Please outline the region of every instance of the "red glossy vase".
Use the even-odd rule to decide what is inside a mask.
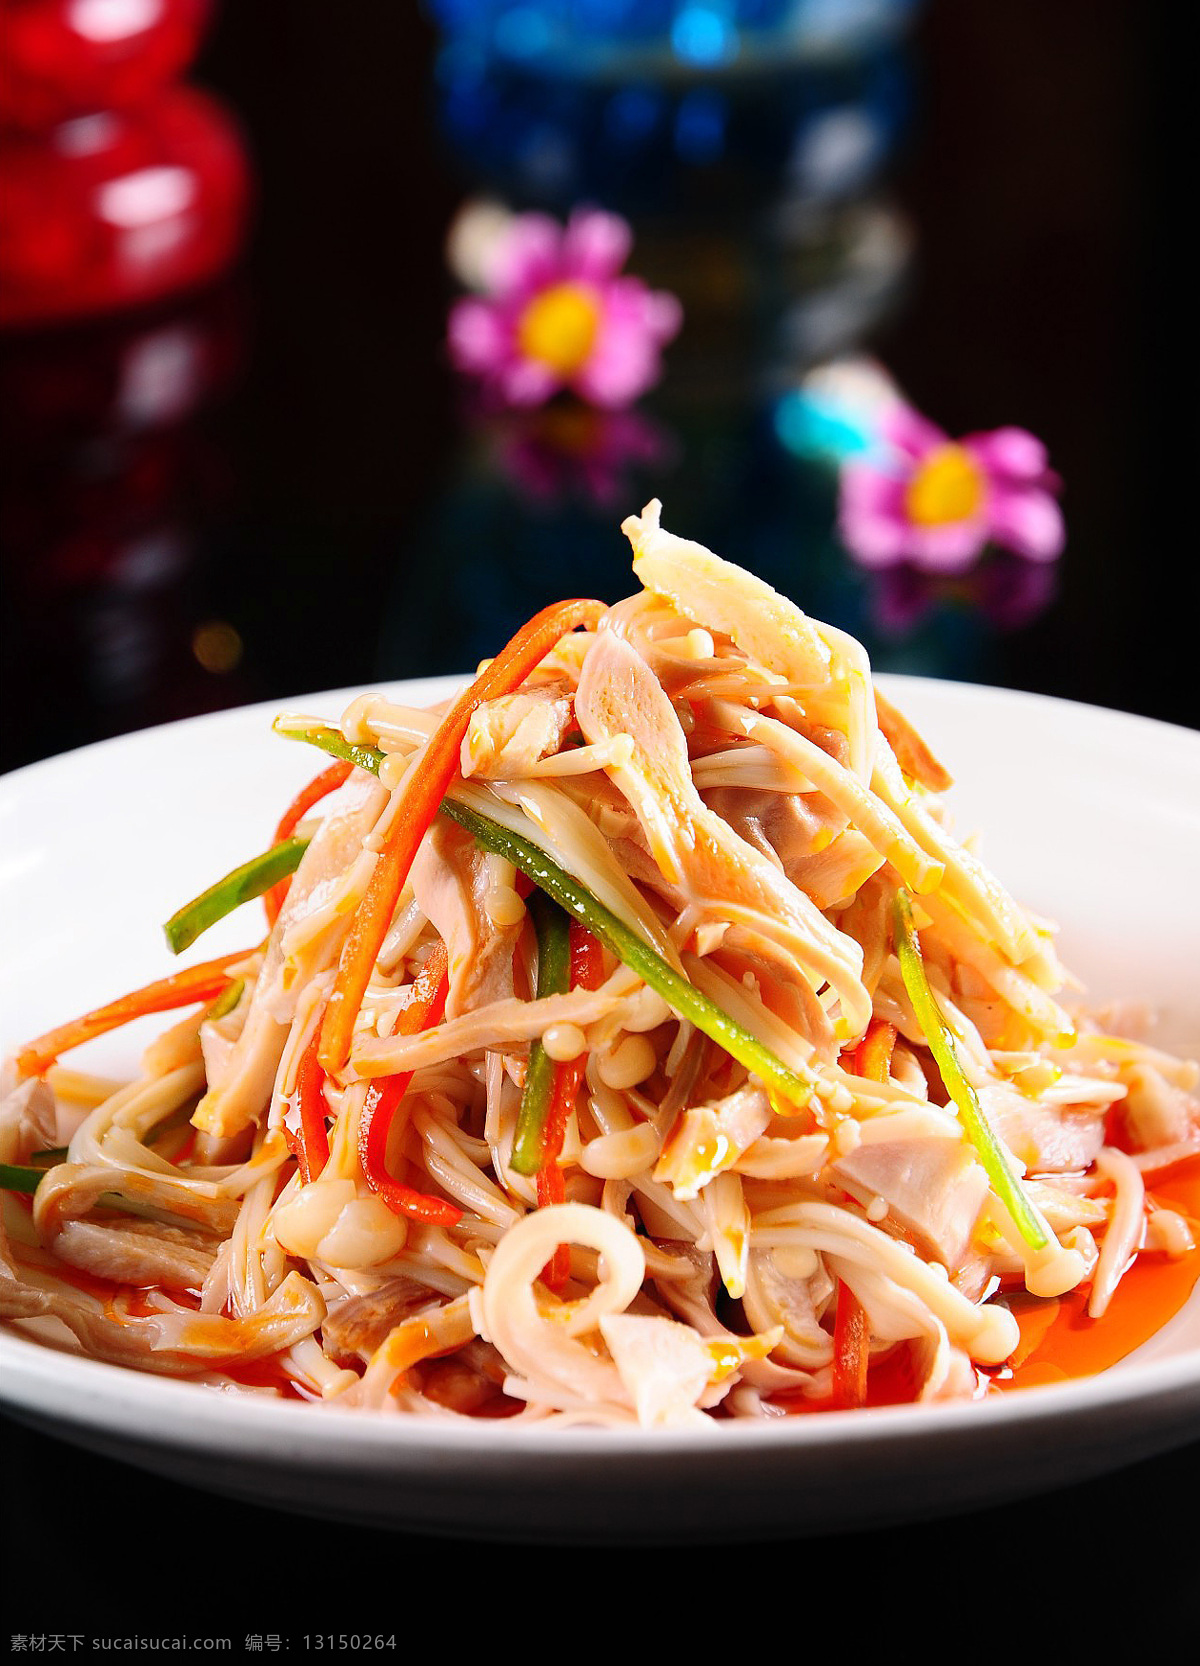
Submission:
[[[211,10],[210,0],[0,0],[0,126],[41,133],[79,115],[131,107],[180,76],[193,61]]]
[[[203,282],[228,264],[241,240],[247,211],[248,169],[241,137],[229,113],[212,97],[184,85],[164,88],[131,108],[79,116],[38,137],[7,132],[0,141],[0,321],[6,327],[40,324],[137,305]]]

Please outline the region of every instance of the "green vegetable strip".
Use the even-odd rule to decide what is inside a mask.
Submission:
[[[140,1142],[148,1149],[154,1147],[166,1136],[190,1124],[194,1105],[186,1103],[159,1120],[140,1137]]]
[[[36,1150],[29,1154],[29,1165],[0,1165],[0,1172],[25,1178],[28,1184],[0,1180],[0,1185],[15,1190],[35,1190],[38,1178],[69,1158],[69,1147],[64,1145]],[[152,1146],[166,1133],[191,1120],[191,1106],[185,1106],[168,1115],[144,1136],[142,1143],[148,1147]],[[234,987],[240,992],[245,984],[239,981]],[[211,1007],[205,1016],[213,1016]],[[226,1010],[230,1010],[236,1002],[232,1002]]]
[[[33,1193],[42,1177],[68,1158],[69,1146],[40,1149],[31,1153],[28,1165],[0,1164],[0,1189]],[[190,1120],[191,1107],[183,1107],[169,1115],[146,1135],[142,1143],[149,1147],[170,1130]],[[119,1198],[119,1194],[104,1194],[111,1204],[114,1198]]]
[[[543,1136],[555,1075],[555,1065],[539,1039],[531,1045],[525,1085],[520,1106],[510,1166],[518,1173],[528,1176],[537,1174],[543,1162]],[[544,895],[534,893],[528,900],[536,931],[538,950],[536,994],[539,999],[568,991],[570,979],[569,921],[564,912]]]
[[[203,1013],[203,1021],[214,1022],[228,1015],[238,1006],[245,989],[245,979],[238,979],[230,982]]]
[[[273,725],[274,731],[285,738],[306,742],[316,746],[335,758],[349,761],[377,775],[385,754],[381,749],[347,742],[339,730],[329,725],[306,728],[288,728],[277,718]]]
[[[41,1180],[54,1169],[20,1165],[0,1164],[0,1190],[34,1194]],[[96,1207],[154,1221],[171,1221],[177,1218],[168,1211],[145,1206],[138,1201],[126,1198],[117,1191],[101,1193],[96,1202]]]
[[[0,1164],[0,1189],[33,1194],[49,1170],[45,1168],[20,1165]]]
[[[163,926],[171,949],[176,955],[191,945],[207,928],[245,902],[261,895],[296,871],[309,841],[298,837],[283,841],[238,867],[174,914]],[[376,774],[385,755],[380,749],[349,744],[337,729],[327,726],[311,729],[290,729],[275,723],[275,731],[287,738],[309,741],[337,759],[347,760]],[[240,985],[236,997],[208,1016],[221,1016],[232,1009],[240,995]]]
[[[677,972],[648,944],[534,843],[446,797],[440,809],[471,833],[480,845],[512,862],[572,917],[584,924],[605,946],[661,996],[680,1017],[685,1018],[761,1079],[771,1095],[799,1107],[812,1098],[813,1084],[788,1067],[775,1053]],[[289,738],[306,740],[337,757],[352,757],[357,764],[376,773],[384,754],[376,748],[349,747],[338,730],[328,726],[305,729],[280,728],[275,730]]]
[[[532,842],[448,798],[443,800],[441,810],[474,836],[482,847],[509,860],[573,917],[582,923],[647,985],[655,990],[679,1016],[688,1020],[763,1081],[769,1091],[795,1105],[805,1104],[812,1096],[812,1087],[751,1033],[680,975],[630,928]]]
[[[281,880],[295,872],[310,841],[302,838],[290,838],[243,863],[175,913],[165,924],[164,929],[169,946],[176,955],[187,948],[208,928],[243,903],[261,895]]]
[[[997,1196],[1001,1199],[1025,1241],[1035,1250],[1045,1248],[1050,1242],[1044,1226],[1025,1194],[986,1117],[975,1090],[962,1071],[952,1033],[942,1013],[926,973],[918,937],[913,922],[911,898],[907,890],[899,888],[895,901],[895,947],[904,984],[916,1017],[948,1093]]]

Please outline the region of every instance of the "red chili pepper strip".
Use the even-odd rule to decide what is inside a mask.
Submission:
[[[865,1078],[886,1083],[890,1076],[890,1064],[897,1037],[896,1026],[873,1017],[867,1030],[854,1055],[853,1072]]]
[[[543,1135],[543,1172],[547,1165],[557,1166],[567,1124],[585,1073],[587,1054],[581,1054],[576,1059],[560,1062],[556,1068]],[[596,990],[603,981],[603,954],[600,944],[585,927],[572,920],[570,927],[570,987]]]
[[[536,1180],[537,1207],[542,1208],[566,1201],[565,1180],[557,1161],[550,1160],[538,1173]],[[566,1244],[558,1244],[550,1260],[542,1270],[541,1279],[551,1290],[560,1290],[570,1277],[570,1247]]]
[[[341,1071],[347,1062],[355,1023],[370,976],[419,845],[459,767],[460,748],[472,714],[482,703],[514,691],[567,633],[581,625],[594,624],[606,610],[599,601],[575,599],[543,609],[521,629],[457,699],[428,742],[419,768],[412,771],[389,833],[343,945],[334,986],[322,1025],[320,1058],[327,1071]]]
[[[833,1390],[834,1405],[839,1409],[851,1409],[863,1406],[866,1400],[870,1333],[865,1311],[855,1294],[844,1281],[839,1281],[834,1331]]]
[[[222,993],[231,980],[230,968],[257,952],[252,947],[189,968],[136,990],[45,1033],[25,1046],[17,1056],[17,1069],[21,1076],[41,1076],[54,1064],[60,1054],[144,1015],[211,1001]]]
[[[535,1180],[537,1203],[539,1208],[566,1201],[565,1178],[558,1161],[568,1120],[584,1077],[586,1053],[577,1059],[558,1063],[553,1076],[543,1136],[543,1159]],[[568,1244],[559,1244],[542,1272],[542,1281],[553,1290],[561,1289],[570,1275],[570,1249]]]
[[[462,1219],[462,1210],[449,1202],[421,1192],[402,1182],[386,1177],[371,1183],[372,1188],[392,1212],[427,1225],[452,1227]]]
[[[297,1145],[297,1158],[303,1183],[307,1184],[319,1176],[329,1159],[329,1148],[327,1126],[328,1107],[324,1092],[326,1074],[318,1059],[319,1024],[305,1047],[297,1067],[295,1093],[299,1117],[299,1129]]]
[[[556,1166],[561,1152],[567,1124],[584,1077],[587,1057],[585,1053],[573,1060],[559,1062],[555,1067],[544,1126],[542,1148],[542,1164],[539,1174],[548,1166]]]
[[[565,1181],[558,1162],[568,1121],[584,1078],[587,1054],[582,1054],[573,1060],[559,1062],[555,1069],[543,1134],[543,1161],[536,1178],[537,1201],[539,1208],[565,1201]],[[572,921],[569,929],[570,987],[594,990],[603,982],[603,952],[597,939],[578,922]],[[552,1289],[560,1289],[570,1275],[569,1245],[557,1245],[554,1255],[543,1271],[542,1280]]]
[[[558,1063],[553,1075],[543,1133],[542,1162],[535,1179],[538,1208],[543,1208],[566,1200],[565,1179],[559,1161],[567,1124],[583,1079],[586,1065],[586,1054],[581,1054],[577,1059]],[[561,1289],[570,1275],[570,1250],[568,1244],[559,1244],[543,1270],[541,1279],[553,1290]]]
[[[602,985],[604,973],[603,951],[599,941],[584,925],[573,920],[570,926],[570,972],[571,986],[594,991]]]
[[[834,1332],[833,1391],[835,1405],[842,1409],[861,1407],[866,1401],[870,1333],[865,1311],[855,1294],[844,1281],[839,1281]],[[853,1057],[853,1069],[857,1075],[884,1083],[889,1079],[891,1058],[897,1036],[896,1026],[873,1017]]]
[[[393,1212],[429,1224],[453,1227],[463,1216],[457,1205],[426,1195],[392,1177],[386,1169],[387,1146],[394,1115],[412,1079],[412,1072],[404,1072],[370,1083],[359,1124],[358,1147],[361,1165],[368,1184]],[[412,1034],[435,1026],[443,1017],[448,991],[447,953],[443,944],[436,944],[414,980],[413,997],[399,1017],[396,1034]]]
[[[277,827],[273,844],[278,844],[291,837],[299,823],[313,806],[344,783],[354,766],[350,760],[343,760],[334,764],[316,777],[299,793],[286,810]],[[264,894],[263,901],[270,927],[274,925],[290,887],[290,879],[281,881]]]

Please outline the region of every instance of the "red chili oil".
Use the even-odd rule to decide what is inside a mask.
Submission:
[[[1097,1320],[1087,1316],[1088,1289],[1073,1291],[1060,1298],[1040,1299],[1016,1292],[1005,1298],[1019,1324],[1020,1341],[1014,1355],[998,1370],[979,1373],[981,1394],[987,1395],[1093,1375],[1117,1363],[1156,1334],[1180,1310],[1200,1280],[1200,1156],[1193,1156],[1164,1171],[1146,1190],[1150,1202],[1188,1216],[1198,1246],[1181,1256],[1171,1257],[1162,1252],[1140,1251],[1119,1283],[1105,1314]],[[866,1405],[877,1406],[910,1403],[920,1390],[912,1346],[902,1343],[869,1370]],[[821,1413],[836,1409],[832,1398],[779,1395],[774,1402],[789,1414]]]

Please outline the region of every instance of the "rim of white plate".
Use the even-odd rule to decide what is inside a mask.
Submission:
[[[888,1406],[759,1420],[716,1420],[703,1429],[572,1425],[564,1427],[503,1419],[449,1421],[388,1416],[326,1404],[260,1398],[221,1391],[199,1392],[205,1385],[159,1377],[75,1355],[22,1336],[0,1332],[0,1361],[6,1380],[0,1396],[10,1404],[86,1427],[110,1427],[114,1411],[139,1419],[137,1434],[144,1438],[165,1438],[184,1448],[210,1447],[213,1436],[294,1437],[297,1417],[304,1420],[306,1441],[322,1428],[328,1445],[352,1451],[411,1444],[481,1453],[514,1444],[552,1451],[568,1440],[581,1452],[611,1453],[615,1444],[631,1441],[673,1451],[710,1452],[714,1435],[727,1447],[774,1441],[805,1446],[831,1441],[861,1443],[912,1437],[934,1438],[962,1426],[1001,1431],[1026,1422],[1048,1422],[1170,1398],[1192,1389],[1200,1414],[1200,1350],[1141,1365],[1124,1361],[1094,1376],[1014,1390],[976,1400]],[[305,1460],[318,1456],[318,1449],[305,1444]]]

